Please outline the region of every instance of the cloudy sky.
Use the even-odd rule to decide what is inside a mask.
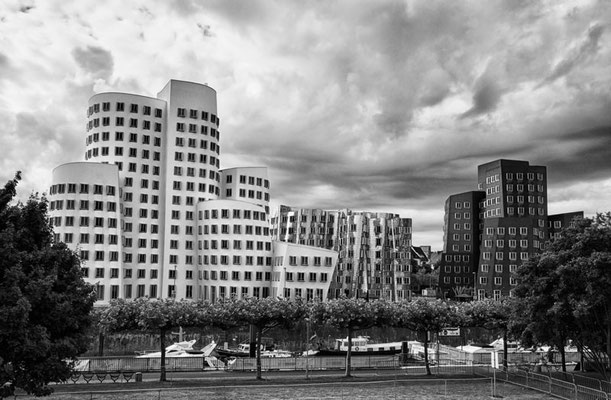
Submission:
[[[268,166],[275,202],[294,206],[394,212],[413,219],[415,244],[441,249],[444,200],[451,194],[476,189],[477,165],[500,158],[518,159],[548,166],[550,213],[584,210],[587,215],[611,209],[611,1],[508,1],[414,1],[134,0],[3,0],[0,4],[0,180],[7,181],[16,169],[24,171],[20,196],[48,190],[52,169],[62,163],[83,160],[87,98],[101,91],[123,91],[154,97],[170,78],[206,83],[217,90],[221,122],[221,167]]]

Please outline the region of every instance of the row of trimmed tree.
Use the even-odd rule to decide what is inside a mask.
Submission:
[[[113,301],[109,307],[101,310],[99,317],[100,324],[109,332],[139,331],[154,332],[160,334],[161,358],[161,380],[166,380],[165,361],[165,336],[175,327],[214,327],[227,330],[250,326],[256,330],[256,361],[257,379],[261,379],[261,340],[263,332],[274,327],[289,329],[306,320],[316,326],[326,325],[346,332],[348,339],[348,348],[345,375],[350,377],[352,340],[355,332],[374,327],[390,327],[407,328],[420,334],[424,341],[424,358],[427,374],[431,374],[428,351],[429,334],[440,332],[443,328],[460,326],[481,327],[503,331],[506,338],[514,302],[485,300],[469,303],[455,303],[436,300],[417,299],[413,301],[391,302],[384,300],[373,300],[340,298],[323,302],[310,302],[271,298],[225,299],[214,303],[203,301],[195,302],[139,299],[131,301],[119,300]]]

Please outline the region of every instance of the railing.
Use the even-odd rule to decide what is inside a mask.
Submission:
[[[550,376],[517,369],[512,369],[505,372],[496,372],[497,379],[502,380],[550,394],[568,400],[584,400],[605,399],[609,400],[609,393],[598,389],[577,384],[567,380],[554,378]],[[490,375],[489,370],[486,374]]]

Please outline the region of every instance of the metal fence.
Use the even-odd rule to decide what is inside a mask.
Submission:
[[[518,369],[511,369],[505,372],[494,372],[497,379],[503,380],[515,384],[553,395],[563,399],[572,400],[582,400],[609,399],[609,393],[605,391],[588,386],[584,386],[568,380],[555,378],[549,375],[535,373]],[[596,380],[590,379],[588,383],[591,384]],[[490,371],[485,372],[490,376]]]

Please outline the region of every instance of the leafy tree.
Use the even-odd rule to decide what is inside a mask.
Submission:
[[[339,329],[346,330],[348,339],[348,348],[346,358],[346,364],[345,377],[351,377],[351,362],[352,340],[355,331],[366,329],[377,326],[391,325],[395,315],[393,303],[383,300],[368,301],[364,299],[344,298],[340,298],[322,302],[314,303],[311,312],[311,320],[318,323],[327,324]]]
[[[577,219],[554,240],[549,245],[542,254],[518,269],[519,283],[515,293],[532,304],[528,314],[529,322],[527,333],[532,334],[535,340],[556,344],[562,353],[566,339],[570,337],[600,373],[606,376],[611,365],[611,308],[611,213],[607,212],[591,218]]]
[[[241,299],[232,299],[217,303],[215,305],[213,313],[216,316],[221,316],[221,323],[226,325],[226,321],[234,321],[252,325],[256,331],[256,379],[262,379],[261,366],[261,346],[262,336],[264,331],[278,326],[282,326],[287,328],[299,321],[303,320],[306,314],[306,308],[304,303],[300,300],[287,300],[268,297],[260,299],[252,297]],[[224,311],[219,311],[217,307],[222,308]]]
[[[145,298],[127,301],[122,299],[111,301],[110,306],[103,310],[100,320],[102,325],[111,332],[132,331],[158,332],[160,336],[161,368],[160,381],[166,381],[165,354],[166,343],[165,339],[168,332],[177,327],[199,326],[201,324],[206,324],[206,318],[202,311],[202,305],[185,301],[177,301],[173,299],[153,300]]]
[[[514,292],[522,300],[520,314],[515,316],[522,318],[521,340],[524,345],[548,344],[557,347],[561,355],[562,370],[566,372],[565,344],[571,336],[576,336],[578,331],[572,303],[572,299],[576,288],[572,268],[559,267],[565,262],[567,253],[553,251],[547,251],[541,254],[536,255],[518,269],[518,278],[520,283]]]
[[[428,350],[429,340],[429,333],[439,333],[443,328],[463,325],[463,318],[461,310],[455,305],[439,300],[434,301],[421,298],[411,301],[404,301],[397,304],[397,314],[394,322],[395,326],[405,327],[417,332],[423,334],[425,366],[427,375],[431,374]]]
[[[95,301],[93,287],[84,282],[80,270],[80,261],[77,255],[62,243],[54,243],[51,227],[47,213],[47,199],[33,196],[24,204],[10,205],[16,194],[16,187],[20,178],[19,173],[0,192],[0,397],[12,396],[16,387],[38,396],[51,394],[52,390],[47,383],[68,380],[75,357],[86,351],[88,343],[87,330],[91,324],[90,313]]]
[[[515,310],[519,303],[514,298],[507,298],[500,300],[487,299],[466,303],[462,306],[465,317],[464,325],[469,326],[482,327],[489,330],[498,330],[502,331],[503,339],[503,368],[507,369],[508,348],[507,343],[511,326],[516,321],[515,316]]]

